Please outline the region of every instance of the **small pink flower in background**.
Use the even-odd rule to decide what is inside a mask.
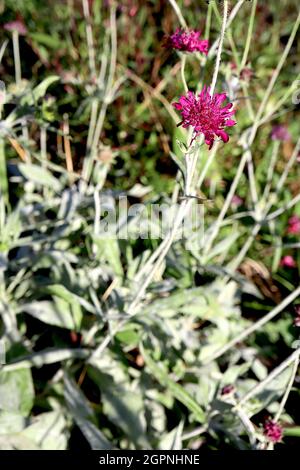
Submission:
[[[239,75],[240,79],[249,82],[254,75],[254,71],[249,67],[245,67],[240,71]],[[233,75],[238,76],[238,68],[235,62],[230,62],[229,64],[230,68],[233,73]]]
[[[289,255],[285,255],[281,260],[280,265],[283,267],[291,268],[295,268],[297,266],[295,261],[293,257]]]
[[[175,49],[186,52],[201,52],[207,55],[208,51],[209,44],[207,40],[200,39],[200,32],[193,30],[186,30],[178,28],[173,34],[165,38],[165,47]]]
[[[253,70],[251,68],[247,67],[243,68],[240,73],[240,78],[245,81],[250,81],[254,74]]]
[[[281,441],[283,436],[283,430],[281,426],[277,423],[274,421],[270,419],[269,419],[265,421],[264,426],[264,434],[268,439],[269,440],[274,443],[277,443]]]
[[[231,202],[232,206],[238,207],[242,205],[244,201],[242,198],[237,195],[234,195],[232,198]]]
[[[291,136],[287,129],[287,127],[283,125],[277,125],[272,128],[271,136],[272,140],[289,141],[291,138]]]
[[[213,145],[215,137],[221,138],[224,142],[228,142],[229,138],[228,134],[225,132],[224,127],[230,127],[235,125],[236,121],[232,120],[231,117],[235,112],[232,108],[233,104],[229,103],[222,108],[222,103],[227,97],[226,93],[210,95],[210,88],[205,86],[201,92],[197,97],[194,93],[189,91],[186,96],[181,96],[178,102],[172,104],[182,115],[182,120],[180,124],[185,128],[192,127],[194,128],[195,137],[202,133],[205,138],[205,143],[211,148]]]
[[[27,29],[25,25],[22,21],[18,20],[10,22],[4,24],[4,29],[8,31],[19,31],[17,32],[21,35],[26,35],[27,31]]]
[[[288,221],[288,226],[287,233],[292,234],[299,234],[300,232],[300,218],[296,215],[292,216],[291,216]]]
[[[299,327],[300,327],[300,304],[294,306],[295,314],[294,322],[294,326]]]
[[[222,388],[221,393],[222,396],[227,395],[228,395],[234,392],[235,388],[234,386],[230,384],[231,385],[227,385]]]
[[[129,15],[130,17],[134,17],[138,11],[138,7],[136,6],[132,6],[129,11]]]

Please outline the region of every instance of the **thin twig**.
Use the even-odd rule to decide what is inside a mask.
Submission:
[[[235,408],[239,408],[256,395],[262,390],[274,379],[282,372],[292,363],[299,362],[300,348],[295,351],[285,360],[278,366],[262,381],[256,385],[251,389],[240,399]]]
[[[221,57],[226,28],[227,17],[228,13],[228,0],[224,0],[223,14],[223,18],[221,31],[219,40],[218,47],[217,55],[215,65],[213,76],[210,88],[210,95],[212,96],[214,93],[214,91],[216,84],[219,70],[221,61]]]
[[[206,365],[222,356],[224,354],[239,343],[245,340],[248,336],[256,331],[280,313],[300,295],[300,286],[299,286],[269,313],[256,322],[252,324],[238,335],[231,340],[225,345],[221,348],[217,350],[214,354],[202,362]]]
[[[68,173],[69,172],[73,172],[73,163],[71,150],[69,134],[69,130],[68,115],[66,114],[64,115],[63,128],[63,132],[64,148],[66,160],[66,165]]]
[[[96,72],[95,51],[93,37],[91,22],[91,18],[89,8],[89,4],[88,0],[82,0],[83,9],[84,15],[86,22],[86,27],[87,47],[88,51],[89,65],[91,77],[92,79],[96,77]]]
[[[293,385],[297,373],[299,362],[299,352],[298,355],[295,357],[291,373],[291,376],[287,386],[286,390],[282,399],[278,410],[274,418],[275,423],[279,420],[282,413],[284,409],[286,404]]]
[[[228,18],[228,20],[226,24],[226,30],[229,29],[230,26],[237,14],[242,5],[244,4],[245,0],[239,0],[232,10]],[[210,58],[214,56],[215,52],[218,47],[219,43],[219,38],[215,40],[215,41],[212,45],[209,50],[208,58]]]
[[[180,23],[183,28],[187,29],[187,24],[178,5],[175,0],[169,0],[170,5],[171,5],[175,12]]]
[[[12,31],[13,49],[14,62],[15,70],[15,77],[16,85],[20,87],[21,79],[21,63],[20,59],[19,40],[19,34],[17,30],[16,29]]]
[[[246,65],[252,37],[254,23],[256,10],[257,4],[257,0],[254,0],[252,4],[251,14],[250,18],[249,25],[246,42],[244,51],[241,63],[239,69],[240,72]]]

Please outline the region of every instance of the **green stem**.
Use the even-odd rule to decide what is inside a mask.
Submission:
[[[281,373],[291,364],[297,362],[298,365],[300,349],[297,349],[285,360],[277,367],[262,381],[256,385],[245,394],[241,399],[236,406],[236,408],[239,408],[265,388],[266,384],[267,385],[273,380]]]
[[[238,335],[221,348],[216,351],[212,356],[203,361],[203,364],[206,365],[217,359],[239,343],[245,340],[248,336],[256,331],[280,313],[300,295],[300,286],[299,286],[270,312],[259,320],[252,324]]]
[[[15,69],[15,79],[17,86],[19,86],[21,81],[21,63],[20,59],[19,40],[19,34],[17,30],[13,30],[12,34],[13,46],[14,63]]]
[[[250,47],[252,36],[254,24],[256,8],[257,6],[257,0],[253,0],[252,7],[250,19],[246,43],[242,59],[242,61],[239,68],[239,72],[244,68],[247,62],[248,55]]]
[[[9,200],[8,195],[8,188],[7,169],[6,164],[5,149],[5,145],[4,141],[1,137],[0,140],[0,197],[2,196],[4,199],[4,201],[7,205]]]

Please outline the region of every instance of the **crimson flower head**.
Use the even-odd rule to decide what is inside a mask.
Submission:
[[[286,255],[281,259],[280,264],[282,267],[293,268],[295,268],[297,266],[296,262],[292,256],[290,255]]]
[[[208,51],[209,44],[207,40],[200,39],[200,32],[193,30],[186,30],[178,28],[173,34],[165,38],[165,47],[170,48],[176,49],[185,52],[201,52],[207,55]]]
[[[229,139],[229,135],[225,132],[224,127],[230,127],[235,125],[236,121],[232,120],[231,117],[235,112],[232,108],[233,104],[229,103],[222,108],[222,104],[227,97],[226,93],[210,95],[210,88],[205,86],[201,92],[197,97],[193,92],[189,91],[186,96],[181,96],[178,102],[172,104],[182,115],[182,120],[180,124],[186,129],[190,126],[194,128],[195,137],[202,133],[205,138],[205,142],[211,150],[216,136],[220,138],[226,143]]]
[[[274,443],[277,443],[281,441],[283,436],[283,430],[281,426],[277,423],[271,419],[267,419],[264,424],[264,434],[268,439],[269,440]]]
[[[296,215],[294,215],[290,217],[288,221],[288,226],[287,233],[292,234],[299,234],[300,232],[300,218]]]

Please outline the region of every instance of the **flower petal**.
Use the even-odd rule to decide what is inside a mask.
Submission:
[[[226,120],[226,121],[225,125],[229,127],[236,125],[236,121],[230,119]]]
[[[222,130],[218,130],[216,133],[216,135],[218,135],[222,139],[224,143],[227,143],[229,141],[229,137],[227,133],[226,132]]]

